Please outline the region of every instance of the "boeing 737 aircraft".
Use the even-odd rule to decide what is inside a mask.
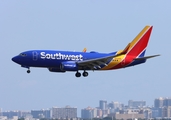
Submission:
[[[86,52],[86,48],[81,52],[64,51],[54,50],[32,50],[20,53],[20,54],[12,58],[12,62],[13,61],[28,69],[26,73],[30,73],[30,67],[38,67],[47,68],[52,72],[59,72],[74,71],[76,72],[75,77],[80,77],[81,75],[80,70],[84,70],[82,74],[84,77],[88,76],[88,70],[94,70],[92,71],[99,70],[110,70],[128,67],[140,64],[145,63],[147,59],[158,56],[160,55],[145,56],[146,49],[150,36],[152,30],[152,26],[146,26],[133,40],[133,41],[128,44],[124,50],[120,50],[115,52],[107,53],[100,53],[92,51],[93,52]]]

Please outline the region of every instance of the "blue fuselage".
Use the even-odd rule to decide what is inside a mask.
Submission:
[[[92,52],[88,53],[80,52],[62,51],[48,50],[31,50],[33,51],[29,51],[23,52],[17,56],[15,56],[12,60],[19,64],[23,67],[44,67],[48,68],[53,67],[59,68],[62,62],[70,61],[71,62],[82,61],[92,59],[108,56],[109,56],[110,54],[102,53]],[[111,55],[114,54],[116,54],[116,52],[112,52]]]

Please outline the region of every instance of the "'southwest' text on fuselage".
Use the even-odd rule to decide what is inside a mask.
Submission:
[[[65,60],[69,60],[82,61],[83,60],[83,56],[81,54],[77,55],[70,55],[58,53],[52,54],[47,53],[43,52],[41,52],[40,55],[41,55],[41,59],[52,59]]]

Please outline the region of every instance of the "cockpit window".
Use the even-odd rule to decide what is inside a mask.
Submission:
[[[22,57],[28,56],[24,53],[20,53],[20,56],[24,56]]]

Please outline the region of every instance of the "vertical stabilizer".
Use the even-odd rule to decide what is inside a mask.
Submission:
[[[136,58],[140,56],[143,57],[145,55],[146,47],[147,47],[150,36],[153,26],[145,26],[143,30],[137,35],[131,43],[129,43],[129,47],[127,51],[127,55],[134,56]]]

